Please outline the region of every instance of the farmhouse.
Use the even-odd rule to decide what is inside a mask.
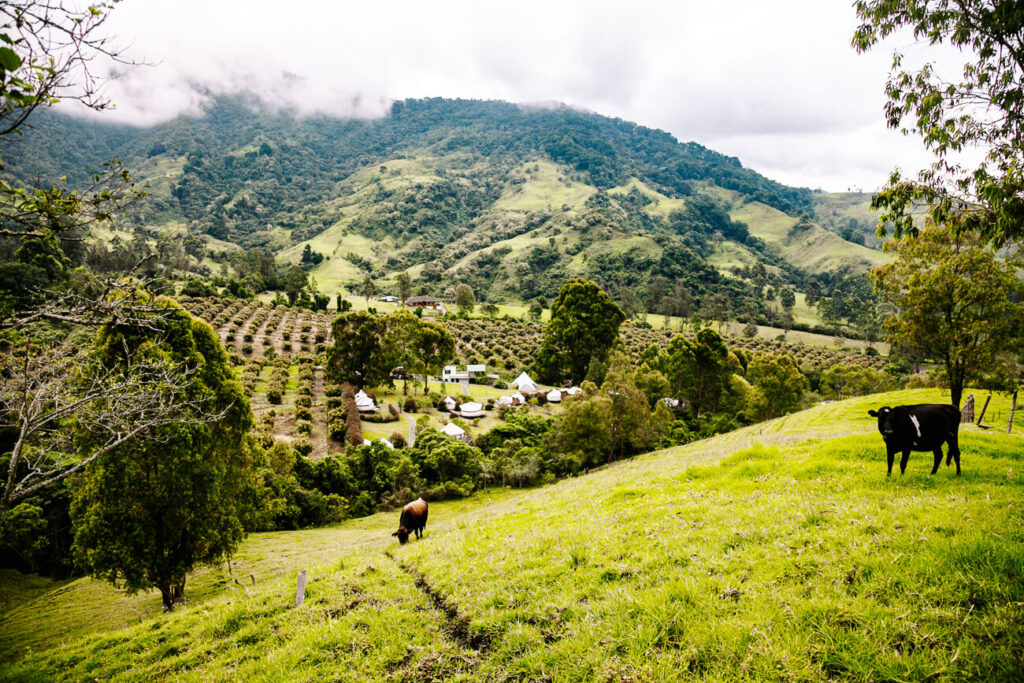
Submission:
[[[483,364],[471,364],[466,366],[466,370],[460,371],[457,365],[450,365],[444,366],[441,378],[443,382],[464,383],[479,381],[480,378],[490,378],[486,373],[486,366]]]
[[[406,307],[415,308],[425,308],[445,312],[444,302],[431,296],[419,295],[407,298],[405,303]]]

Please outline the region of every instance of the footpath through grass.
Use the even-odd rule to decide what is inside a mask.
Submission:
[[[400,548],[389,537],[394,515],[360,520],[331,529],[256,536],[245,543],[268,563],[308,559],[310,582],[305,606],[294,608],[294,574],[261,581],[119,631],[99,633],[62,644],[55,638],[0,672],[8,680],[181,678],[187,680],[627,680],[728,679],[1019,680],[1024,674],[1024,520],[1021,475],[1024,437],[966,427],[961,432],[963,478],[945,467],[929,478],[931,454],[913,454],[905,477],[886,478],[883,443],[866,411],[878,405],[943,400],[938,391],[913,391],[830,404],[707,441],[625,462],[544,488],[432,508],[425,539]],[[13,612],[0,617],[4,641]]]

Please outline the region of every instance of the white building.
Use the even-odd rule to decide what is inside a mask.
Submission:
[[[475,381],[478,377],[486,376],[486,366],[483,364],[471,364],[466,366],[465,370],[459,371],[457,365],[449,365],[444,367],[441,378],[443,382],[460,383],[467,383],[471,381]]]

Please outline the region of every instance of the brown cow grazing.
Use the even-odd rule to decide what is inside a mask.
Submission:
[[[417,538],[422,538],[422,531],[426,524],[428,516],[428,503],[420,497],[403,507],[400,518],[400,525],[398,530],[391,535],[397,536],[402,545],[406,543],[410,533],[415,533]]]

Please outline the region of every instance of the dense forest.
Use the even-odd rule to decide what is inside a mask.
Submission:
[[[209,233],[241,240],[271,223],[289,226],[289,216],[311,201],[320,201],[337,183],[362,166],[423,149],[487,160],[496,175],[502,166],[533,158],[539,153],[578,172],[593,186],[608,189],[636,177],[672,197],[693,194],[693,183],[710,181],[790,214],[810,209],[811,191],[782,185],[742,166],[738,159],[722,155],[693,142],[681,143],[670,134],[628,122],[562,107],[549,109],[527,108],[506,102],[433,99],[396,101],[387,117],[377,120],[326,118],[297,119],[289,115],[260,112],[241,98],[212,99],[202,118],[181,117],[152,129],[111,126],[48,114],[36,117],[24,140],[12,145],[6,155],[14,176],[28,185],[34,178],[67,176],[73,185],[87,182],[90,169],[111,158],[130,160],[161,156],[186,158],[184,171],[169,206],[150,206],[149,211],[172,210],[201,223]],[[231,197],[242,187],[250,188],[251,199],[243,206],[217,206],[217,197]],[[486,199],[488,178],[481,178],[481,199]],[[473,216],[472,201],[461,218]]]

